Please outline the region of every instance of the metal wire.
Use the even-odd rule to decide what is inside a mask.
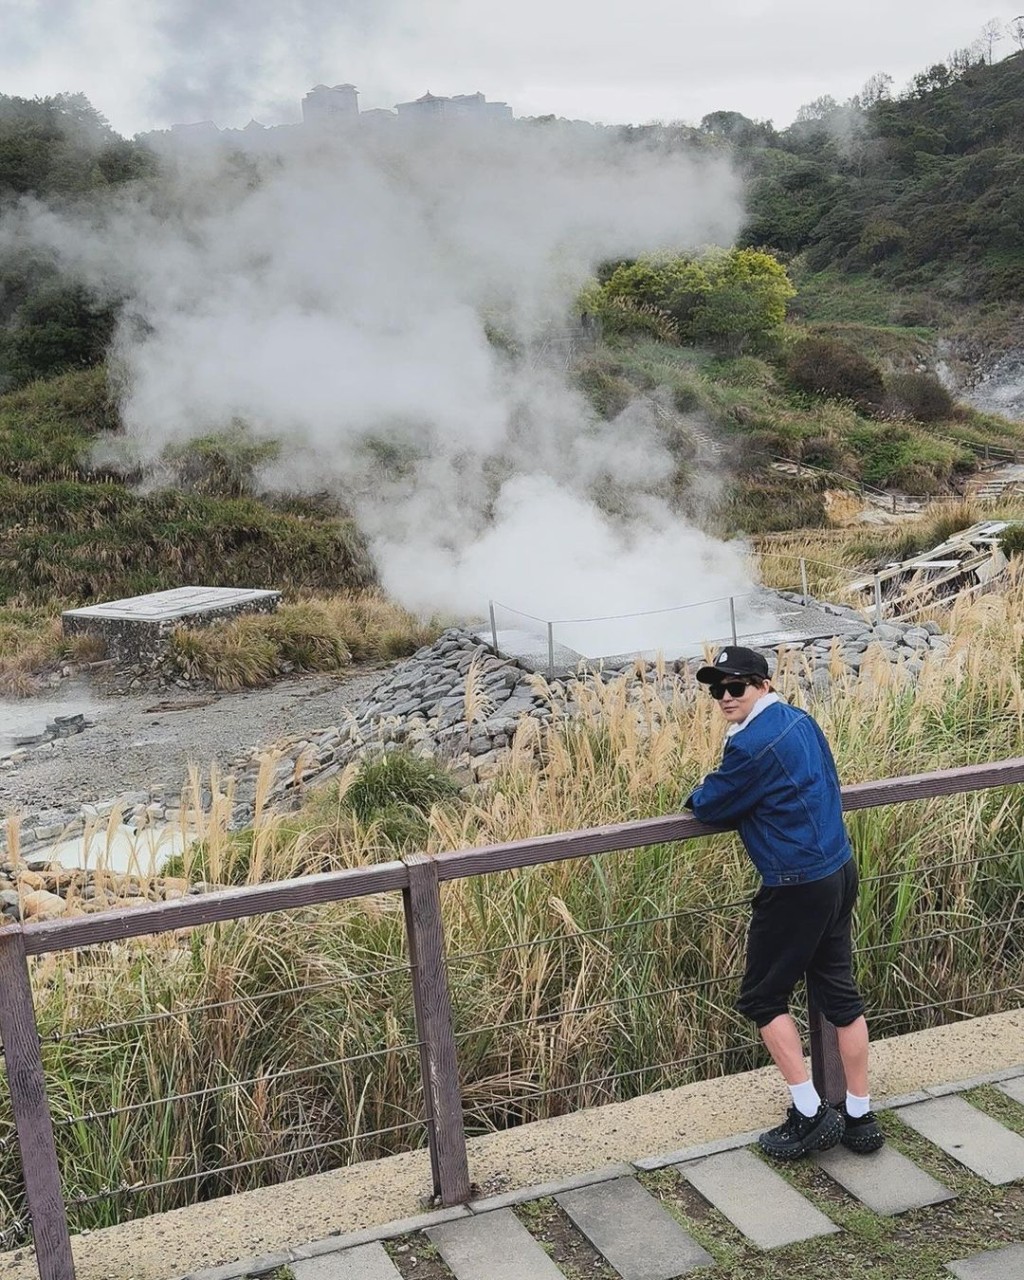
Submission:
[[[938,941],[961,936],[968,933],[1017,923],[1020,917],[1016,915],[1001,920],[985,921],[953,930],[944,930],[930,934],[924,934],[894,942],[878,943],[856,948],[854,952],[857,956],[883,950],[890,950],[896,947],[901,949],[917,943]]]
[[[523,1103],[528,1103],[540,1098],[576,1089],[580,1089],[607,1082],[611,1082],[650,1072],[693,1065],[717,1059],[726,1054],[739,1052],[743,1050],[763,1048],[762,1041],[752,1039],[703,1054],[649,1065],[626,1071],[604,1075],[532,1092],[495,1102],[486,1108],[473,1108],[463,1112],[464,1118],[475,1115],[482,1116],[488,1111]]]
[[[884,1010],[872,1014],[871,1022],[873,1027],[880,1021],[894,1021],[907,1015],[976,1001],[994,996],[1015,993],[1024,993],[1024,984],[1014,984],[1007,987],[993,988],[986,991],[960,996],[938,1001],[932,1001],[900,1009]]]
[[[1004,853],[987,855],[970,860],[960,859],[953,859],[944,863],[922,865],[897,871],[885,872],[870,877],[866,877],[860,881],[861,886],[885,881],[891,879],[898,879],[908,875],[929,874],[945,869],[983,865],[991,862],[1004,860],[1016,855]]]
[[[449,965],[455,961],[483,957],[560,941],[570,941],[578,937],[588,937],[676,919],[689,915],[709,915],[749,905],[750,896],[733,902],[705,907],[690,908],[637,921],[628,921],[587,929],[574,929],[570,932],[473,952],[461,952],[448,955]]]
[[[285,1070],[269,1075],[231,1082],[202,1089],[143,1101],[123,1106],[57,1119],[53,1123],[58,1126],[69,1126],[78,1123],[109,1119],[119,1115],[128,1114],[158,1106],[207,1097],[228,1090],[239,1089],[293,1077],[311,1072],[421,1048],[423,1041],[415,1041],[403,1045]]]
[[[78,1196],[69,1198],[66,1203],[70,1205],[85,1205],[125,1195],[135,1195],[190,1181],[198,1181],[277,1160],[288,1160],[303,1155],[415,1127],[430,1127],[430,1118],[420,1118],[401,1124],[308,1146],[290,1151],[254,1158],[229,1165],[182,1175],[152,1183],[141,1183],[106,1189],[88,1196]]]
[[[338,979],[331,979],[289,988],[277,989],[206,1004],[161,1011],[143,1015],[135,1019],[96,1025],[84,1028],[76,1028],[66,1032],[51,1032],[39,1037],[42,1045],[55,1044],[82,1039],[87,1037],[202,1012],[208,1012],[241,1005],[254,1005],[274,998],[334,988],[347,983],[404,972],[411,973],[414,966],[407,964]]]
[[[547,1020],[554,1020],[634,1001],[641,999],[652,999],[665,995],[679,992],[695,990],[737,980],[742,976],[739,972],[709,978],[698,982],[656,990],[594,1003],[577,1007],[532,1015],[526,1018],[513,1020],[456,1033],[455,1039],[459,1040],[507,1028],[534,1024]]]

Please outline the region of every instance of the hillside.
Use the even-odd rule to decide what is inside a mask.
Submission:
[[[868,105],[823,100],[804,111],[806,116],[781,134],[725,112],[706,120],[707,128],[731,141],[751,183],[745,242],[769,247],[791,257],[799,255],[810,272],[829,269],[842,275],[869,273],[900,289],[934,290],[933,316],[941,315],[943,303],[987,304],[1016,301],[1024,287],[1024,54],[1018,53],[990,66],[980,62],[935,66],[917,76],[909,91],[896,100],[884,94]]]
[[[153,591],[193,582],[260,587],[365,587],[376,579],[361,536],[335,502],[325,499],[257,496],[251,458],[225,442],[194,448],[159,476],[91,460],[93,447],[119,434],[118,413],[108,391],[104,366],[33,384],[0,397],[0,604],[16,599],[21,603],[79,602]]]

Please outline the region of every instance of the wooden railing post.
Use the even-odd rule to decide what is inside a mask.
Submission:
[[[846,1102],[846,1078],[838,1046],[838,1040],[835,1027],[817,1007],[812,989],[808,989],[808,1016],[812,1080],[820,1096],[838,1107]]]
[[[50,1112],[48,1104],[23,934],[20,926],[15,925],[0,929],[0,1035],[3,1043],[5,1065],[16,1128],[40,1280],[74,1280],[75,1274]]]
[[[446,963],[437,865],[434,859],[418,853],[403,860],[409,872],[409,885],[403,892],[414,1000],[429,1137],[434,1193],[445,1207],[463,1203],[471,1196],[456,1047]]]

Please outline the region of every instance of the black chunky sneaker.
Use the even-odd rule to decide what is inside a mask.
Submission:
[[[843,1139],[844,1123],[842,1115],[824,1100],[813,1117],[805,1117],[794,1105],[789,1108],[786,1119],[782,1124],[760,1135],[758,1144],[768,1156],[778,1160],[796,1160],[813,1151],[823,1151],[832,1148]]]
[[[845,1127],[841,1142],[850,1150],[857,1153],[866,1154],[877,1150],[883,1146],[885,1138],[874,1113],[870,1111],[859,1117],[849,1117],[844,1104],[842,1112]]]

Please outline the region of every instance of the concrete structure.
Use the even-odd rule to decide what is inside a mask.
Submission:
[[[205,627],[216,621],[250,613],[269,613],[275,611],[280,601],[280,593],[275,591],[212,587],[184,587],[66,611],[62,614],[63,630],[66,636],[85,633],[96,635],[104,640],[109,656],[129,664],[148,663],[160,656],[171,633],[179,626]]]
[[[287,135],[322,134],[359,127],[388,127],[398,119],[404,124],[429,122],[474,121],[488,124],[515,119],[511,108],[506,102],[489,101],[482,92],[449,96],[435,95],[429,91],[417,99],[396,104],[394,111],[381,108],[359,111],[358,91],[352,83],[332,85],[317,84],[301,99],[302,123],[267,127],[252,119],[243,129],[233,128],[219,129],[213,121],[174,124],[168,134],[157,130],[142,136],[158,149],[165,139],[197,145],[224,143],[249,151],[270,151],[286,143]]]
[[[353,84],[341,84],[330,87],[319,83],[306,94],[302,101],[302,111],[304,125],[320,128],[349,124],[357,121],[359,116],[358,99],[358,92]]]

